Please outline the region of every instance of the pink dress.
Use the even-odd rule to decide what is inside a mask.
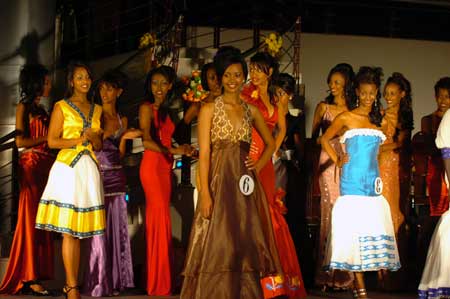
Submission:
[[[350,287],[353,282],[353,276],[348,273],[337,270],[330,272],[326,272],[322,269],[324,256],[327,243],[328,233],[330,232],[331,218],[331,212],[334,204],[337,198],[340,194],[339,185],[339,170],[323,149],[320,154],[318,171],[319,173],[319,183],[321,196],[321,200],[320,204],[321,208],[321,218],[320,229],[319,248],[315,281],[316,284],[321,286],[325,285],[329,287],[346,288]],[[321,125],[322,133],[326,131],[335,117],[329,110],[329,104],[326,104],[326,110],[323,116]],[[337,136],[329,141],[339,156],[343,151],[339,140],[339,136]]]

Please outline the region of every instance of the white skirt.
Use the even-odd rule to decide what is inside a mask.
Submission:
[[[400,263],[389,205],[383,196],[374,196],[374,197],[346,195],[338,198],[332,210],[331,230],[329,235],[326,253],[324,261],[324,269],[327,270],[335,269],[358,272],[367,271],[376,271],[382,269],[394,271],[400,269]]]
[[[36,219],[36,228],[70,234],[73,236],[80,238],[90,237],[94,235],[102,234],[105,228],[104,196],[101,177],[96,163],[87,155],[83,155],[76,163],[73,168],[59,161],[55,161],[50,171],[46,187],[41,198]]]
[[[433,234],[428,251],[426,263],[419,287],[419,298],[435,299],[442,298],[450,298],[450,211],[446,211],[441,217]]]

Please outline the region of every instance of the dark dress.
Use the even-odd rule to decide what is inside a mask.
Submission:
[[[211,131],[211,154],[209,180],[210,193],[213,201],[213,210],[210,220],[204,219],[197,208],[193,224],[184,273],[185,278],[181,293],[181,299],[204,298],[234,298],[259,299],[263,298],[260,279],[271,274],[281,273],[281,268],[274,238],[268,204],[265,198],[263,189],[257,178],[255,171],[247,169],[244,163],[248,155],[251,141],[252,121],[250,110],[246,104],[242,103],[245,112],[241,127],[236,132],[227,117],[224,108],[223,98],[216,99]],[[254,192],[247,196],[241,193],[239,183],[242,175],[248,175],[254,182]]]

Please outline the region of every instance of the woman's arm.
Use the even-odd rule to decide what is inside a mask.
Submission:
[[[200,211],[202,216],[206,218],[210,218],[212,211],[212,201],[210,193],[208,175],[209,177],[210,161],[210,141],[210,135],[212,119],[214,111],[214,103],[206,103],[200,111],[198,119],[198,131],[199,153],[199,162],[200,192]]]
[[[287,128],[286,127],[286,119],[285,115],[286,115],[285,111],[281,105],[279,105],[278,114],[278,120],[277,124],[278,128],[278,132],[275,138],[275,151],[273,152],[277,153],[283,143],[286,133]]]
[[[183,120],[185,124],[190,124],[198,115],[200,110],[201,104],[200,102],[193,102],[188,108],[184,116]]]
[[[24,136],[25,129],[25,125],[26,126],[30,125],[24,123],[25,119],[26,107],[23,103],[19,103],[16,110],[16,122],[15,129],[18,131],[16,136],[15,139],[16,146],[19,148],[27,148],[35,146],[47,141],[47,136],[43,136],[36,138],[31,138]]]
[[[119,148],[120,158],[123,158],[125,154],[126,148],[126,141],[130,139],[133,139],[138,138],[142,136],[142,131],[137,129],[132,128],[128,129],[128,121],[126,117],[122,117],[121,119],[123,128],[125,128],[126,129],[122,135],[120,141]]]
[[[347,115],[346,111],[336,117],[334,121],[332,122],[330,126],[321,137],[321,143],[322,147],[327,153],[334,163],[340,167],[348,161],[348,156],[344,155],[343,157],[339,157],[336,152],[332,145],[330,144],[330,140],[333,138],[347,126],[345,126]]]
[[[319,137],[321,127],[321,123],[323,116],[323,115],[325,112],[326,104],[322,102],[316,106],[316,107],[313,120],[311,137],[314,141],[315,140]]]
[[[158,143],[153,140],[150,133],[152,124],[152,106],[145,104],[141,104],[139,111],[139,123],[142,133],[142,140],[144,148],[152,151],[159,152],[167,154],[168,153],[176,155],[190,155],[192,149],[190,145],[184,144],[176,148],[172,147],[168,148]]]
[[[380,150],[380,152],[395,150],[400,149],[411,142],[411,130],[409,129],[404,129],[399,131],[397,140],[394,140],[393,142],[386,144],[381,145]]]
[[[270,131],[267,126],[263,117],[258,108],[254,106],[249,104],[253,118],[253,122],[254,126],[262,138],[265,144],[264,150],[261,156],[258,161],[254,161],[249,158],[246,162],[247,167],[250,169],[255,169],[257,172],[270,160],[275,148],[275,142],[272,136]]]
[[[62,132],[63,132],[64,118],[63,112],[58,104],[56,104],[53,110],[50,121],[48,135],[48,144],[50,148],[61,149],[66,148],[70,148],[84,142],[88,140],[86,134],[82,134],[82,136],[78,138],[73,138],[69,139],[61,138]]]

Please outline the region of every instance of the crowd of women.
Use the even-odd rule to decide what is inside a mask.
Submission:
[[[197,186],[199,196],[186,255],[181,298],[306,298],[306,292],[293,240],[284,216],[286,184],[296,178],[285,169],[296,165],[280,161],[298,161],[300,126],[290,102],[295,92],[295,81],[289,74],[280,73],[277,61],[264,51],[253,55],[248,66],[240,51],[230,46],[219,48],[212,62],[202,68],[202,86],[210,94],[203,102],[190,105],[182,121],[185,125],[198,118],[198,151],[188,143],[175,146],[172,138],[177,125],[171,110],[176,73],[172,67],[160,66],[150,70],[145,81],[145,100],[139,105],[139,129],[129,128],[127,118],[119,113],[118,102],[127,85],[127,77],[118,70],[107,71],[93,88],[91,70],[83,63],[72,63],[68,66],[65,96],[50,109],[43,105],[51,90],[49,72],[40,65],[24,65],[19,78],[21,97],[16,114],[17,146],[23,149],[20,159],[20,190],[18,219],[6,273],[0,286],[0,293],[17,294],[52,295],[39,281],[52,278],[54,253],[51,232],[62,233],[62,258],[66,276],[63,291],[67,298],[80,298],[80,293],[96,297],[116,295],[134,286],[133,265],[127,224],[126,181],[121,161],[126,151],[126,140],[141,138],[144,148],[140,169],[140,178],[145,195],[145,237],[146,243],[145,290],[150,295],[171,295],[174,291],[174,275],[170,202],[172,190],[172,169],[175,155],[199,155]],[[361,67],[356,75],[350,65],[343,63],[335,66],[328,75],[329,96],[317,106],[314,116],[312,137],[322,148],[318,170],[321,195],[321,221],[315,282],[320,286],[352,290],[354,298],[367,298],[363,272],[378,271],[382,284],[402,285],[406,278],[405,210],[411,172],[411,134],[413,123],[410,83],[401,73],[392,74],[382,89],[382,69],[373,67]],[[447,190],[443,178],[444,169],[449,171],[450,121],[439,123],[450,104],[450,78],[443,78],[434,86],[438,110],[422,120],[422,140],[427,141],[431,216],[439,216],[448,210]],[[432,239],[427,263],[419,289],[420,298],[439,298],[450,294],[449,270],[445,268],[448,225],[444,214]],[[88,239],[89,256],[83,280],[79,281],[80,239]],[[380,100],[382,93],[387,103],[384,108]],[[443,161],[437,148],[443,148]]]

